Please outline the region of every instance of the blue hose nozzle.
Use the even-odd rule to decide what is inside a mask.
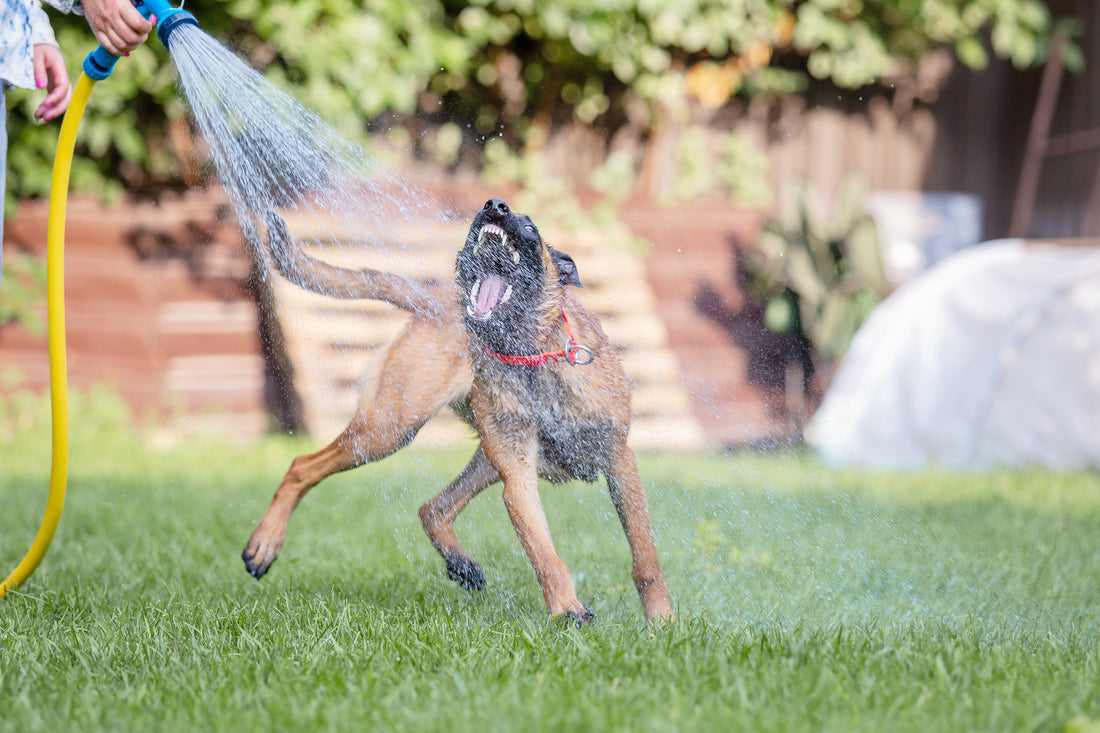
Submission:
[[[134,6],[147,20],[154,15],[157,19],[157,35],[166,48],[169,46],[169,39],[175,29],[182,25],[199,25],[191,13],[180,8],[172,6],[165,0],[134,0]],[[86,57],[83,63],[83,72],[95,81],[101,81],[111,74],[119,57],[113,54],[100,45]]]

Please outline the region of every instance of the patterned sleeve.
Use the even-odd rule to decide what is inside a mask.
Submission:
[[[30,0],[29,19],[31,31],[30,40],[32,46],[45,44],[57,46],[57,44],[50,24],[49,19],[38,0]]]
[[[49,4],[62,12],[73,13],[80,15],[84,15],[84,10],[80,0],[44,0]]]

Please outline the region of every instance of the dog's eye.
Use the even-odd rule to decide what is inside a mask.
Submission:
[[[535,232],[536,228],[534,226],[529,224],[525,226],[525,229],[530,232]]]

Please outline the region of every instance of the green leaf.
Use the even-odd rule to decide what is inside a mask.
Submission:
[[[1086,60],[1082,50],[1077,44],[1068,41],[1064,43],[1062,50],[1062,61],[1066,69],[1072,73],[1081,73],[1085,70],[1086,64]]]
[[[765,311],[765,323],[770,330],[779,333],[789,333],[795,331],[797,320],[794,307],[786,297],[781,296],[769,299]]]
[[[956,43],[955,50],[957,56],[962,63],[972,69],[985,69],[988,65],[988,55],[981,41],[974,37],[962,38]]]

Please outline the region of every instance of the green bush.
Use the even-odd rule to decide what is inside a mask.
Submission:
[[[934,46],[953,46],[964,63],[980,68],[987,60],[982,38],[990,32],[992,52],[1025,67],[1043,60],[1055,24],[1042,0],[741,0],[733,10],[727,0],[437,0],[299,1],[215,0],[195,10],[202,28],[234,49],[351,139],[364,139],[372,130],[408,126],[416,153],[455,163],[479,157],[486,142],[498,136],[518,151],[534,126],[546,129],[565,120],[591,126],[610,136],[639,113],[656,120],[658,111],[683,109],[691,98],[719,107],[735,95],[797,93],[811,76],[856,88],[885,78],[904,82],[915,61]],[[122,189],[179,184],[184,152],[173,148],[166,133],[169,122],[187,114],[174,86],[174,72],[160,43],[154,40],[119,63],[113,76],[92,94],[73,173],[73,186],[113,194]],[[46,194],[57,127],[29,121],[39,93],[12,94],[21,114],[12,114],[9,198]],[[81,17],[52,15],[73,76],[95,42]],[[432,130],[450,122],[443,149]],[[1070,64],[1080,65],[1079,49],[1069,49]]]
[[[73,387],[68,392],[69,433],[75,452],[74,458],[84,460],[110,452],[124,453],[142,442],[128,404],[114,391],[104,385],[85,389]],[[22,373],[16,366],[0,367],[0,442],[13,456],[18,455],[28,463],[49,464],[42,459],[51,451],[50,435],[54,427],[49,390],[35,391],[25,388]]]
[[[0,289],[0,344],[3,338],[3,327],[12,323],[20,323],[32,334],[43,335],[46,325],[42,307],[47,293],[47,271],[45,261],[26,252],[17,252],[3,259],[3,280]]]

